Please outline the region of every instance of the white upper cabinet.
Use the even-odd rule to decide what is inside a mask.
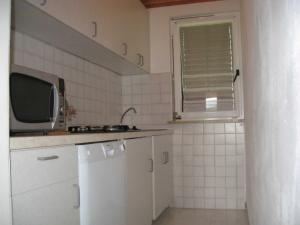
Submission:
[[[74,29],[89,37],[94,38],[96,31],[94,24],[96,21],[96,10],[94,7],[92,0],[34,0],[26,0],[30,3],[34,5],[62,22],[70,26]]]
[[[148,71],[149,71],[149,22],[148,11],[139,0],[103,0],[99,1],[95,0],[89,0],[94,7],[93,7],[96,11],[97,30],[98,29],[96,40],[111,50]]]
[[[150,63],[149,56],[150,58],[149,41],[149,18],[147,9],[143,5],[140,0],[125,0],[128,8],[126,11],[126,17],[124,20],[123,34],[126,38],[128,46],[128,54],[127,58],[132,62],[139,65],[147,71],[151,70],[150,69]]]
[[[108,48],[114,52],[147,71],[149,71],[150,66],[149,63],[149,19],[147,10],[139,0],[63,0],[27,0],[27,1],[76,30]]]

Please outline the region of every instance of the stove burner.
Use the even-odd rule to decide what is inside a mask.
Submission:
[[[131,128],[127,125],[105,125],[103,126],[72,126],[68,127],[68,131],[71,133],[101,133],[118,132],[137,131],[140,130],[134,126]]]

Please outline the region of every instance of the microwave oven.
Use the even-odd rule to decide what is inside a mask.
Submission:
[[[55,130],[65,129],[65,83],[63,79],[51,74],[16,65],[12,65],[10,75],[10,131],[14,133],[17,132],[45,132]]]

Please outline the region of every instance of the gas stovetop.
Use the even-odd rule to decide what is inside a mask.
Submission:
[[[68,131],[71,133],[100,133],[119,132],[125,132],[133,131],[137,131],[141,130],[135,127],[137,126],[130,127],[127,125],[102,125],[100,126],[72,126],[68,127]]]

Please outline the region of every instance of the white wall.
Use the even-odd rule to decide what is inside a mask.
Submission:
[[[202,3],[183,5],[166,7],[156,8],[150,9],[150,47],[151,73],[161,73],[170,72],[171,70],[170,61],[171,63],[170,50],[170,17],[185,16],[212,13],[236,12],[240,12],[240,0],[224,0],[220,1],[206,3]]]
[[[10,12],[11,2],[8,0],[1,0],[0,3],[0,44],[0,81],[0,122],[1,126],[0,127],[0,225],[7,225],[11,224],[11,213],[10,190],[10,176],[9,153],[9,106],[9,96],[8,98],[9,90],[9,54],[10,32]]]
[[[247,195],[248,211],[251,225],[300,225],[299,213],[300,151],[300,57],[300,0],[243,0],[242,8],[244,35],[244,72],[246,132]]]

